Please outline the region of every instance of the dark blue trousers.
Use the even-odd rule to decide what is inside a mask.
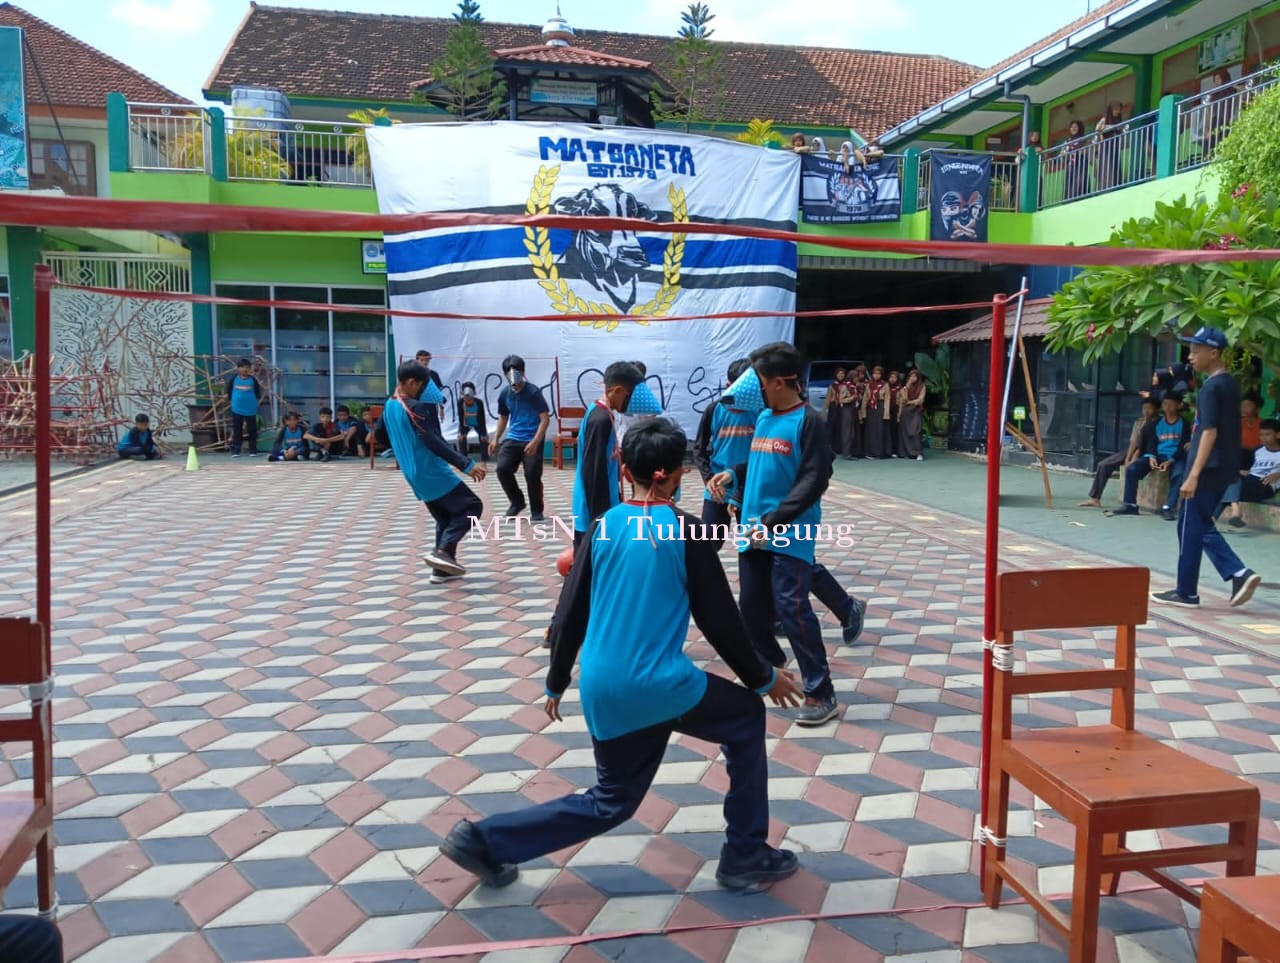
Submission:
[[[757,694],[722,678],[708,674],[706,695],[692,710],[667,722],[613,739],[593,742],[597,771],[597,785],[586,791],[521,810],[492,816],[476,824],[493,860],[504,863],[519,863],[572,846],[618,827],[634,814],[650,787],[672,734],[680,733],[720,745],[725,756],[730,785],[724,801],[727,844],[732,853],[749,858],[768,838],[768,786],[764,703]]]
[[[63,963],[64,958],[60,932],[55,925],[37,917],[5,914],[0,916],[0,963]]]
[[[1215,526],[1213,518],[1216,509],[1223,496],[1224,489],[1199,487],[1194,497],[1183,500],[1178,520],[1179,549],[1176,591],[1187,598],[1198,598],[1198,584],[1202,553],[1207,556],[1223,580],[1228,581],[1238,572],[1246,567]]]
[[[727,530],[731,533],[733,522],[727,503],[719,502],[709,498],[704,498],[701,513],[701,521],[708,526],[728,526]],[[713,542],[718,550],[723,546],[725,539],[717,539],[713,538],[708,540]]]
[[[451,556],[455,556],[457,546],[471,529],[471,517],[481,517],[483,510],[483,501],[463,482],[459,482],[454,488],[439,498],[424,503],[431,514],[436,523],[435,549]]]
[[[143,456],[150,460],[159,458],[159,452],[154,448],[148,449],[140,445],[128,445],[117,448],[120,459],[126,459],[136,457]]]
[[[1147,458],[1141,456],[1125,469],[1123,502],[1128,505],[1137,505],[1137,492],[1140,481],[1153,471]],[[1163,508],[1171,508],[1177,504],[1179,492],[1185,473],[1186,464],[1184,459],[1174,459],[1169,469],[1169,491]]]
[[[775,621],[780,621],[794,652],[800,671],[806,696],[825,699],[835,695],[819,623],[809,598],[814,585],[814,563],[780,553],[756,548],[739,553],[740,609],[754,645],[762,657],[774,666],[785,665],[786,657],[771,631]],[[822,568],[833,585],[835,580]],[[827,584],[824,594],[831,588]]]

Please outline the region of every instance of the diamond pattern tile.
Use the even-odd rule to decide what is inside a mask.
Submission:
[[[762,894],[736,895],[715,885],[725,775],[715,747],[675,740],[641,811],[611,834],[530,864],[513,888],[490,892],[438,855],[439,841],[457,819],[510,809],[593,783],[591,745],[571,689],[565,723],[549,726],[539,707],[547,654],[538,646],[560,586],[553,562],[562,545],[525,536],[464,545],[465,581],[430,586],[417,559],[430,544],[433,525],[394,471],[355,463],[300,467],[211,459],[195,474],[171,464],[113,466],[110,498],[93,473],[60,483],[55,536],[57,864],[70,960],[254,960],[734,921],[752,922],[802,913],[862,914],[821,921],[645,937],[531,951],[520,960],[646,959],[735,961],[848,958],[867,963],[1047,963],[1066,959],[1061,944],[1021,908],[893,911],[975,901],[978,717],[981,695],[981,533],[975,525],[886,495],[834,484],[825,511],[862,522],[857,547],[823,552],[828,567],[870,605],[864,641],[847,648],[828,615],[823,623],[842,711],[839,722],[807,732],[776,710],[768,716],[773,839],[799,851],[802,873]],[[1279,665],[1233,644],[1229,611],[1206,607],[1192,624],[1162,612],[1140,631],[1139,720],[1145,731],[1255,780],[1264,796],[1260,870],[1280,872]],[[1102,959],[1193,961],[1196,917],[1166,894],[1140,892],[1104,904]],[[1070,830],[1032,798],[1018,797],[1010,852],[1060,891],[1070,884]],[[26,613],[32,603],[31,539],[18,502],[0,510],[0,576],[8,587],[0,612]],[[1108,707],[1103,694],[1034,697],[1018,705],[1020,725],[1045,726],[1094,720]],[[1097,637],[1043,632],[1028,639],[1022,654],[1037,665],[1096,663]],[[1006,564],[1029,567],[1096,563],[1097,558],[1018,535]],[[288,503],[336,510],[264,538],[242,519],[272,518]],[[6,790],[22,788],[32,768],[22,745],[4,745],[0,781]],[[549,511],[567,512],[572,473],[547,471]],[[6,892],[6,906],[20,910],[35,902],[32,864]],[[1262,598],[1250,608],[1250,622],[1280,621],[1280,610]],[[714,656],[695,631],[688,650],[701,664]],[[505,505],[493,480],[480,487],[488,507]]]

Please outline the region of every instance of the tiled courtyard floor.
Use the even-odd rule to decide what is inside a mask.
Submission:
[[[460,584],[428,586],[418,557],[430,543],[431,523],[394,470],[209,459],[197,475],[172,465],[121,465],[59,485],[55,537],[57,854],[63,930],[71,959],[95,963],[266,959],[768,918],[823,911],[883,914],[642,938],[522,952],[522,962],[607,959],[938,963],[1063,961],[1061,945],[1027,911],[954,908],[980,900],[974,872],[981,649],[981,529],[973,522],[838,483],[827,500],[827,519],[860,526],[854,549],[825,548],[822,559],[870,605],[864,642],[843,648],[834,621],[824,616],[844,718],[820,730],[796,730],[782,711],[769,712],[773,840],[801,851],[802,872],[764,893],[737,896],[714,885],[726,775],[713,747],[682,739],[671,747],[653,790],[634,820],[602,838],[527,866],[517,886],[490,892],[436,854],[440,838],[458,818],[504,810],[592,784],[590,742],[570,691],[565,723],[549,726],[539,706],[546,656],[538,644],[560,584],[553,565],[562,543],[514,539],[463,545],[470,576]],[[1257,783],[1264,794],[1260,872],[1280,872],[1280,664],[1214,635],[1228,611],[1220,597],[1191,623],[1158,616],[1140,632],[1140,728]],[[1146,891],[1103,903],[1102,962],[1193,961],[1196,915],[1169,894]],[[1012,824],[1011,854],[1038,866],[1045,889],[1069,891],[1071,830],[1050,812],[1023,808]],[[28,614],[33,583],[27,501],[0,500],[0,613]],[[1018,721],[1034,726],[1105,718],[1103,693],[1032,699]],[[1088,555],[1010,533],[1005,564],[1029,567],[1090,563]],[[1053,633],[1030,638],[1024,650],[1036,663],[1098,659],[1096,640]],[[6,745],[0,774],[10,790],[30,774],[20,746]],[[548,470],[549,512],[567,511],[571,473]],[[5,894],[9,909],[33,903],[31,866]],[[1262,626],[1280,622],[1280,609],[1261,594],[1250,615]],[[505,508],[493,478],[483,485],[487,505]],[[713,654],[695,635],[689,651],[700,661]]]

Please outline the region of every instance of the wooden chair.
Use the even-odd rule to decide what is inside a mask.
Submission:
[[[584,407],[561,407],[559,410],[557,418],[557,431],[552,440],[553,452],[553,465],[558,469],[564,469],[564,453],[566,448],[573,449],[575,459],[577,456],[578,434],[583,420],[588,412]]]
[[[1260,797],[1256,786],[1134,731],[1136,627],[1147,620],[1149,571],[1141,567],[1007,573],[999,577],[997,592],[997,637],[991,651],[996,665],[990,763],[985,789],[991,826],[984,828],[986,858],[983,888],[987,906],[999,907],[1003,882],[1026,898],[1069,942],[1069,963],[1094,963],[1101,889],[1115,895],[1122,871],[1138,871],[1198,907],[1198,894],[1160,869],[1223,860],[1229,877],[1252,875],[1255,869]],[[1022,784],[1075,827],[1074,886],[1069,919],[1036,890],[1034,881],[1005,862],[1010,779]],[[1017,631],[1117,626],[1114,668],[1013,674],[1013,638]],[[1014,697],[1089,689],[1112,690],[1111,725],[1012,731]],[[1227,842],[1139,852],[1126,849],[1126,832],[1221,823],[1229,824]]]
[[[1234,963],[1239,952],[1249,953],[1259,963],[1280,963],[1280,876],[1268,876],[1210,880],[1205,883],[1203,892],[1198,963]]]
[[[371,470],[375,469],[378,445],[375,430],[375,426],[383,414],[384,404],[371,404],[365,407],[363,418],[367,427],[367,446],[369,451],[370,465]]]
[[[31,742],[33,762],[33,793],[0,793],[0,894],[7,887],[33,852],[36,856],[38,906],[42,916],[51,917],[56,908],[52,829],[53,813],[52,760],[52,735],[50,701],[52,682],[43,628],[40,624],[21,618],[0,618],[0,642],[5,656],[0,661],[0,685],[29,687],[31,706],[29,717],[0,719],[0,742]]]

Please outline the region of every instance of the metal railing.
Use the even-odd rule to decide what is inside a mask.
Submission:
[[[1093,132],[1044,150],[1040,155],[1040,183],[1037,209],[1044,209],[1151,180],[1155,177],[1157,123],[1158,111],[1151,111],[1100,132]]]
[[[1280,83],[1280,71],[1269,68],[1183,100],[1177,104],[1177,149],[1176,170],[1180,172],[1196,168],[1209,163],[1217,146],[1229,132],[1232,125],[1249,103],[1262,92]]]
[[[265,181],[293,183],[318,183],[364,187],[372,187],[372,177],[364,135],[367,125],[355,123],[234,117],[226,118],[227,175],[229,180]]]
[[[191,274],[190,261],[186,257],[145,254],[94,254],[74,252],[44,252],[43,259],[59,282],[78,286],[115,288],[133,290],[185,293],[191,292]]]
[[[137,171],[204,172],[208,170],[207,131],[207,117],[202,110],[190,106],[152,103],[128,103],[129,168]]]
[[[1020,179],[1020,166],[1016,153],[944,149],[939,147],[937,153],[992,157],[992,168],[990,190],[987,200],[988,208],[994,211],[1017,211]],[[920,153],[917,199],[917,211],[930,210],[931,176],[933,148]]]

